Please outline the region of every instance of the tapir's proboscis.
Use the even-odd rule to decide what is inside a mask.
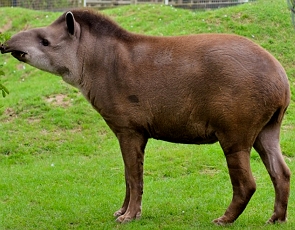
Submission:
[[[114,214],[119,222],[127,222],[140,217],[143,189],[143,176],[144,152],[148,139],[152,138],[181,144],[207,144],[219,142],[225,156],[232,185],[233,193],[231,202],[224,214],[212,222],[221,225],[234,222],[244,210],[256,189],[256,184],[250,168],[250,152],[253,147],[259,154],[271,178],[275,191],[274,211],[267,223],[283,222],[287,221],[287,208],[290,190],[290,171],[284,160],[279,143],[282,120],[290,101],[290,89],[286,73],[280,63],[268,52],[248,39],[237,35],[221,34],[203,34],[183,36],[150,36],[132,33],[122,28],[108,17],[86,8],[73,10],[65,13],[47,27],[32,29],[18,33],[1,46],[2,53],[10,53],[19,60],[42,70],[61,76],[63,80],[79,89],[85,97],[100,114],[118,139],[125,167],[126,193],[122,207]]]

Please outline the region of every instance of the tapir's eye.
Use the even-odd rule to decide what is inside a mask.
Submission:
[[[49,42],[47,39],[42,39],[41,42],[42,45],[45,46],[49,46],[50,43]]]

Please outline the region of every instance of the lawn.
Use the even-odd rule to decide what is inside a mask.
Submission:
[[[1,76],[0,80],[11,92],[6,98],[0,98],[0,230],[57,229],[219,229],[210,222],[224,213],[231,199],[232,190],[224,156],[218,144],[197,146],[175,144],[153,140],[149,141],[146,150],[144,180],[143,215],[141,220],[122,225],[117,223],[112,215],[121,206],[125,191],[123,163],[116,138],[107,126],[99,114],[95,112],[79,91],[63,82],[61,78],[35,69],[12,58],[8,55],[0,55],[0,65],[6,76]],[[284,66],[289,77],[292,94],[292,100],[282,127],[281,144],[286,161],[293,173],[295,169],[295,69],[293,58],[295,51],[295,33],[285,0],[259,0],[244,5],[208,11],[191,11],[160,5],[138,5],[119,7],[102,11],[128,30],[140,33],[163,36],[199,33],[232,33],[245,36],[269,50]],[[294,195],[295,185],[292,179],[288,224],[265,226],[265,221],[272,215],[274,199],[274,191],[269,177],[257,153],[253,151],[251,155],[251,165],[257,184],[257,190],[246,209],[237,221],[226,229],[295,229],[295,200]],[[35,11],[17,8],[0,8],[0,30],[12,34],[24,29],[48,25],[62,13]]]

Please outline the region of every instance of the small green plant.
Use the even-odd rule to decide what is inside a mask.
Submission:
[[[5,97],[6,97],[7,94],[9,94],[9,92],[7,88],[2,84],[0,82],[0,89],[2,93],[2,96]],[[5,74],[3,70],[0,69],[0,76],[3,76]]]
[[[9,94],[9,92],[7,88],[0,82],[0,90],[2,94],[3,97],[6,97],[7,94]],[[6,34],[4,34],[0,32],[0,45],[5,42],[5,41],[9,39],[9,36]],[[4,76],[5,74],[3,70],[1,69],[2,67],[0,64],[0,76]]]

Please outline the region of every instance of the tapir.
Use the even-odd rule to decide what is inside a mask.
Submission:
[[[290,171],[283,157],[280,147],[280,129],[284,115],[290,101],[290,89],[287,77],[283,67],[270,53],[247,38],[230,34],[201,34],[181,36],[150,36],[129,32],[111,19],[101,13],[85,8],[65,12],[55,21],[46,27],[32,29],[18,33],[1,46],[2,53],[11,53],[16,59],[40,69],[62,77],[64,81],[79,89],[86,98],[102,117],[118,139],[125,167],[126,194],[122,207],[114,213],[118,222],[127,222],[141,217],[143,182],[144,150],[150,138],[176,143],[189,144],[207,144],[219,142],[225,156],[233,190],[232,199],[224,214],[212,222],[218,225],[223,225],[234,222],[244,210],[256,189],[256,184],[250,168],[250,152],[253,147],[259,154],[271,178],[275,191],[274,211],[267,223],[283,222],[287,221],[287,208],[290,190]]]

